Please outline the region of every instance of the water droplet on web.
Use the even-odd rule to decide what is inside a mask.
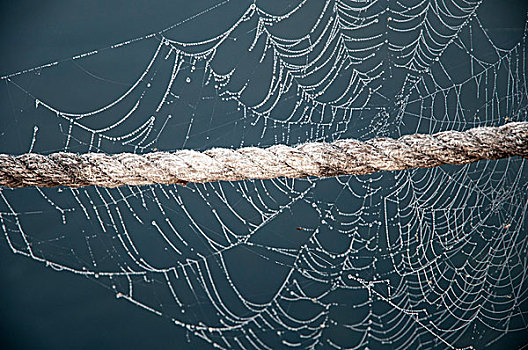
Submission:
[[[190,83],[191,82],[191,78],[189,77],[187,77],[186,80],[187,83]]]
[[[151,82],[147,83],[146,87],[147,85],[147,88],[149,88],[151,87],[151,83],[149,83]]]

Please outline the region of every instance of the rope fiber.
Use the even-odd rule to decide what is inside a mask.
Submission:
[[[321,177],[367,174],[413,168],[428,168],[448,164],[460,165],[485,159],[499,159],[515,156],[528,157],[528,122],[512,122],[499,127],[477,127],[464,132],[446,131],[430,135],[416,134],[403,136],[397,139],[385,138],[376,138],[364,142],[353,139],[340,140],[330,143],[319,142],[307,143],[295,146],[277,145],[266,148],[247,147],[238,149],[215,148],[201,152],[190,150],[181,150],[173,152],[155,152],[141,155],[129,153],[114,154],[94,153],[79,154],[62,152],[45,155],[30,153],[15,156],[0,153],[0,186],[15,188],[31,186],[48,187],[64,186],[73,187],[91,186],[114,187],[133,185],[202,183],[217,181],[235,181],[247,179],[268,179],[280,177],[297,178],[310,176]]]

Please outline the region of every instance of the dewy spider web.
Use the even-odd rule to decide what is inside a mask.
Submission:
[[[220,348],[353,348],[384,347],[390,348],[485,347],[504,337],[527,333],[527,166],[522,158],[465,165],[325,179],[251,181],[173,186],[105,188],[0,190],[0,225],[10,249],[54,268],[98,279],[119,297],[166,318]],[[512,31],[494,37],[485,24],[485,6],[481,1],[301,1],[284,4],[251,3],[241,6],[225,1],[164,30],[102,49],[1,77],[11,100],[23,109],[17,120],[22,130],[2,126],[2,152],[142,152],[188,148],[263,146],[355,137],[361,139],[418,132],[426,133],[484,125],[495,126],[514,120],[527,121],[526,28],[517,33],[519,41],[511,44]],[[129,85],[106,79],[132,55],[148,57],[143,72]],[[56,77],[66,73],[70,79],[92,79],[82,87],[101,90],[71,102],[69,88]],[[218,16],[233,18],[225,32],[209,24]],[[13,142],[20,134],[32,139],[29,146]]]

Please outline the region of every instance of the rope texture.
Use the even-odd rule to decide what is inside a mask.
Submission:
[[[283,145],[276,145],[265,149],[252,147],[237,149],[216,148],[201,152],[190,150],[181,150],[173,152],[156,152],[142,155],[127,153],[109,155],[101,153],[78,154],[62,152],[45,155],[31,153],[15,156],[0,153],[0,186],[15,188],[28,186],[51,187],[61,186],[78,187],[94,185],[104,187],[117,187],[127,185],[167,184],[192,182],[199,183],[218,181],[236,181],[246,179],[268,179],[280,177],[298,178],[307,176],[326,177],[345,175],[369,174],[374,172],[433,167],[445,164],[464,164],[484,159],[497,159],[515,156],[528,157],[528,122],[514,122],[498,127],[479,127],[464,132],[446,131],[430,135],[422,134],[406,135],[398,139],[376,138],[364,142],[352,139],[339,140],[331,143],[314,142],[291,147]]]

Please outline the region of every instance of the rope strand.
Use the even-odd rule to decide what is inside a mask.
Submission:
[[[403,136],[397,139],[385,138],[376,138],[364,142],[352,139],[339,140],[331,143],[318,142],[301,144],[293,147],[277,145],[266,148],[247,147],[236,150],[232,149],[216,148],[201,152],[190,150],[181,150],[173,152],[157,152],[139,155],[130,153],[112,154],[95,153],[79,154],[62,152],[45,155],[30,153],[14,156],[0,153],[0,186],[14,188],[31,186],[48,187],[64,186],[73,187],[91,186],[114,187],[133,185],[202,183],[217,181],[235,181],[247,179],[268,179],[280,177],[297,178],[310,176],[323,177],[366,174],[382,171],[401,170],[411,168],[428,168],[446,164],[464,164],[485,159],[499,159],[515,156],[528,157],[528,122],[514,122],[498,127],[477,127],[464,132],[446,131],[431,135],[419,134]]]

